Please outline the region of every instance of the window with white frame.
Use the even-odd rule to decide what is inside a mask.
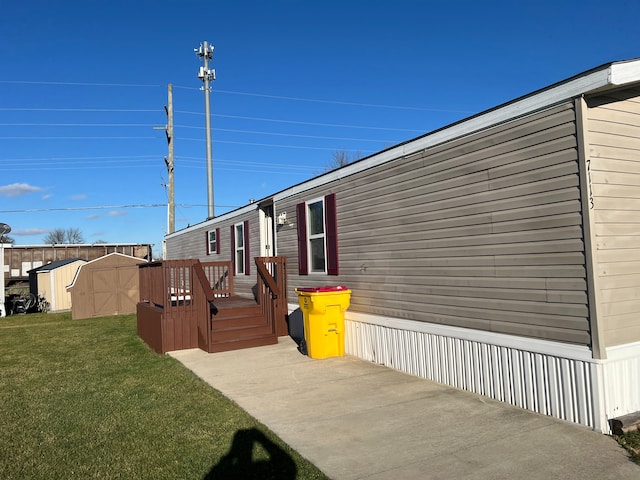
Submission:
[[[328,275],[339,275],[338,248],[337,234],[336,195],[332,193],[320,198],[307,201],[296,205],[298,244],[298,271],[300,275],[307,275],[311,273],[324,273]]]
[[[244,232],[244,224],[240,223],[235,225],[235,260],[236,274],[244,274],[245,270],[245,248],[244,241],[245,237]]]
[[[308,242],[309,246],[308,250],[310,271],[312,273],[326,273],[325,223],[324,204],[323,198],[307,203],[307,214]]]
[[[218,252],[217,240],[217,234],[216,230],[210,230],[212,231],[208,231],[208,238],[207,253],[209,254],[213,254]]]

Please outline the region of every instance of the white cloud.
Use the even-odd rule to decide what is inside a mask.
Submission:
[[[24,183],[15,183],[10,185],[0,186],[0,195],[8,197],[16,197],[33,193],[42,190],[42,188],[31,185]]]
[[[88,220],[92,220],[100,218],[102,216],[99,214],[92,214],[85,217]]]
[[[87,198],[87,195],[85,194],[77,194],[69,197],[70,200],[74,201],[78,201],[83,200]]]
[[[110,211],[107,215],[111,217],[115,217],[122,216],[126,215],[128,213],[125,211]]]
[[[11,232],[11,236],[20,236],[41,235],[50,233],[51,229],[33,228],[27,228],[29,229],[15,230]]]

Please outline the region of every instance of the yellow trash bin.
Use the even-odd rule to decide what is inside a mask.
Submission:
[[[344,286],[324,286],[326,287],[295,288],[304,319],[304,336],[307,347],[308,356],[317,359],[344,355],[344,311],[349,307],[351,290]]]

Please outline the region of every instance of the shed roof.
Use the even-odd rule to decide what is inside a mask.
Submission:
[[[69,289],[73,288],[84,267],[91,269],[93,265],[105,263],[109,266],[113,267],[117,266],[126,265],[138,264],[147,262],[147,260],[123,254],[116,252],[114,252],[90,261],[80,266],[77,271],[73,279],[71,284],[65,288]]]
[[[86,260],[79,258],[70,258],[68,259],[64,259],[53,261],[44,265],[35,268],[28,271],[27,273],[50,271],[68,264],[80,261],[86,263]]]

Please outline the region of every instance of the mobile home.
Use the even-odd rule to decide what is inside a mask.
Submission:
[[[167,259],[233,260],[237,290],[252,295],[251,256],[266,255],[287,256],[289,300],[297,299],[293,288],[333,284],[347,285],[352,290],[351,305],[346,314],[346,352],[357,357],[608,433],[611,420],[640,410],[640,108],[640,60],[609,63],[294,186],[249,205],[165,236]]]

